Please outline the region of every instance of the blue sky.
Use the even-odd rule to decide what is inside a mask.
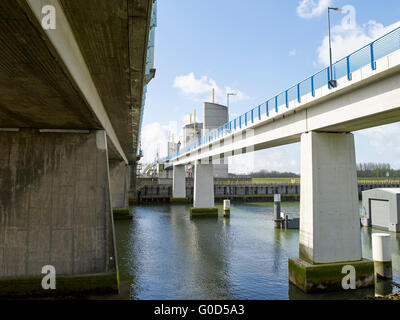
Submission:
[[[156,76],[148,86],[142,133],[142,146],[145,155],[143,162],[153,161],[157,150],[162,157],[166,152],[166,142],[172,130],[179,136],[179,128],[188,120],[188,116],[196,107],[197,119],[201,121],[202,101],[211,101],[211,87],[216,87],[216,102],[226,104],[226,91],[238,92],[237,97],[231,97],[229,116],[233,117],[247,111],[292,85],[306,78],[327,65],[327,6],[345,7],[346,13],[334,12],[332,16],[333,54],[335,58],[340,58],[399,25],[400,7],[397,0],[385,0],[383,6],[375,0],[344,1],[338,0],[296,0],[278,1],[256,0],[159,0],[155,47],[155,60]],[[355,132],[357,162],[389,162],[395,169],[400,169],[400,124],[396,124]],[[259,169],[300,172],[300,152],[299,143],[261,151],[251,155],[235,156],[229,171],[239,173]],[[250,166],[242,165],[251,162]]]

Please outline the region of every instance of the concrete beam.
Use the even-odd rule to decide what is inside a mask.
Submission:
[[[107,0],[59,0],[63,7],[92,76],[120,143],[129,161],[135,160],[137,149],[137,141],[145,81],[144,81],[150,24],[153,0],[132,0],[128,1],[116,0],[111,1]]]
[[[83,96],[91,111],[102,125],[115,148],[117,149],[121,159],[128,163],[128,160],[121,146],[92,78],[87,65],[77,42],[74,34],[64,12],[63,8],[58,0],[26,0],[31,12],[27,9],[26,12],[31,18],[37,29],[44,36],[49,48],[62,66],[64,70],[69,76],[75,86]],[[57,26],[55,30],[44,30],[41,26],[41,22],[43,17],[42,8],[45,5],[51,5],[55,7],[57,15]]]
[[[130,61],[129,65],[130,75],[130,105],[132,114],[131,118],[132,122],[133,148],[133,155],[136,156],[138,139],[140,134],[140,115],[142,112],[142,108],[143,90],[146,83],[145,73],[147,54],[147,47],[149,39],[149,35],[151,16],[153,5],[153,0],[133,0],[128,2],[129,26],[129,35]]]

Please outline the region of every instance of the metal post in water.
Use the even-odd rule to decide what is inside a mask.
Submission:
[[[224,217],[230,217],[230,200],[224,200],[223,205]]]
[[[391,247],[391,238],[390,234],[382,233],[372,233],[372,254],[374,263],[375,277],[377,279],[392,279],[392,270]]]
[[[281,217],[281,195],[279,194],[274,194],[274,224],[275,228],[281,228],[283,219]]]

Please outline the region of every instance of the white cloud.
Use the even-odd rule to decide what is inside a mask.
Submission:
[[[289,56],[295,56],[296,54],[296,50],[294,49],[289,51]]]
[[[190,98],[196,101],[202,101],[206,100],[210,102],[212,94],[213,87],[215,91],[215,102],[226,104],[226,93],[236,93],[236,96],[231,96],[230,99],[233,100],[244,100],[248,98],[243,92],[234,89],[229,86],[225,86],[224,88],[220,88],[217,84],[215,80],[206,76],[203,76],[197,79],[192,71],[188,74],[175,77],[173,87],[179,89],[186,95]]]
[[[292,144],[290,145],[267,149],[240,155],[233,156],[228,169],[230,173],[245,174],[262,170],[271,171],[288,171],[296,173],[300,173],[300,151],[299,144]]]
[[[211,95],[211,89],[217,87],[216,83],[213,79],[203,76],[197,80],[193,72],[189,73],[190,74],[175,77],[173,87],[178,88],[184,93],[188,95],[194,94],[195,95],[202,94],[207,92]]]
[[[372,150],[372,154],[376,154],[380,160],[378,162],[387,162],[391,164],[395,169],[400,169],[400,123],[395,123],[386,125],[363,130],[357,133],[367,138]]]
[[[344,57],[367,44],[371,42],[377,38],[394,29],[400,25],[400,21],[388,26],[386,26],[371,19],[368,23],[361,25],[357,25],[355,7],[348,5],[343,7],[345,16],[342,18],[341,23],[332,27],[331,32],[333,61],[336,61]],[[317,50],[318,58],[318,63],[324,66],[329,65],[329,40],[328,36],[325,36]]]
[[[144,126],[141,133],[141,146],[143,150],[143,154],[142,163],[150,163],[154,161],[158,152],[159,156],[162,157],[166,156],[167,152],[167,147],[171,131],[169,126],[164,126],[157,122],[153,122]]]
[[[330,6],[333,1],[334,0],[317,0],[319,1],[311,0],[301,0],[298,5],[297,10],[298,15],[302,18],[312,18],[318,16],[319,16],[327,10],[328,6]]]

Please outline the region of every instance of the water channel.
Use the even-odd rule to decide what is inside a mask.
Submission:
[[[131,299],[254,299],[258,300],[281,299],[360,299],[375,294],[374,289],[347,290],[341,292],[318,294],[305,294],[288,282],[288,258],[298,256],[299,230],[275,230],[273,223],[273,203],[231,203],[231,215],[229,219],[222,217],[222,205],[217,203],[220,213],[219,219],[190,219],[189,212],[190,205],[147,205],[132,207],[133,220],[115,221],[120,277],[121,281],[129,281],[131,285]],[[400,234],[392,233],[392,252],[394,281],[400,282]],[[362,228],[361,238],[364,258],[371,259],[371,232],[380,231],[369,228]],[[282,211],[299,215],[299,202],[282,202]],[[376,290],[397,291],[386,283],[376,287]]]

